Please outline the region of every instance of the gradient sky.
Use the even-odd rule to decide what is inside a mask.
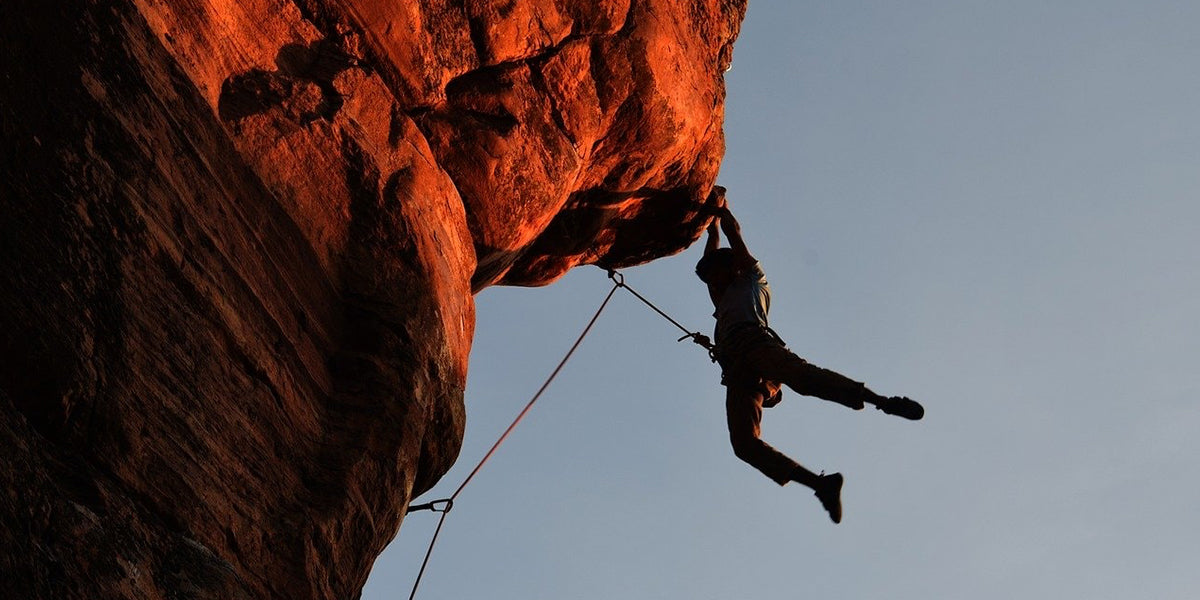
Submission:
[[[519,429],[461,496],[443,531],[417,598],[713,599],[806,597],[904,600],[1050,598],[1192,600],[1200,591],[1200,133],[1200,2],[1190,1],[858,1],[752,2],[727,77],[727,152],[720,180],[774,289],[772,324],[801,357],[861,380],[880,393],[909,395],[926,405],[927,418],[917,423],[790,394],[765,416],[763,438],[811,468],[845,473],[844,522],[833,526],[810,491],[795,484],[781,488],[735,458],[727,442],[718,369],[667,322],[621,292],[577,354]],[[554,367],[611,286],[601,270],[585,266],[547,289],[488,288],[478,296],[478,324],[467,390],[468,428],[460,462],[423,501],[450,494]],[[693,329],[711,330],[711,304],[692,271],[699,248],[625,272],[627,282]],[[406,599],[437,518],[415,513],[375,566],[364,600]]]

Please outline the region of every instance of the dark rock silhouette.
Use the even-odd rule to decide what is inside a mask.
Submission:
[[[708,219],[698,208],[709,196],[723,152],[723,74],[745,7],[745,0],[561,2],[554,1],[209,0],[40,2],[13,0],[0,4],[0,201],[0,445],[0,573],[0,596],[16,598],[356,598],[375,558],[397,531],[409,500],[431,487],[456,459],[463,431],[463,390],[474,321],[473,293],[491,284],[544,285],[580,263],[622,267],[677,252],[697,239]]]

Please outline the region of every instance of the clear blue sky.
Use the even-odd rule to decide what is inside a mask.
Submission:
[[[459,498],[432,559],[418,598],[722,599],[799,597],[895,600],[1053,598],[1191,600],[1200,588],[1200,160],[1200,2],[1188,1],[929,1],[752,2],[729,74],[723,184],[775,292],[771,322],[801,357],[867,382],[880,393],[910,395],[926,404],[927,418],[917,423],[792,395],[765,415],[764,439],[812,468],[845,473],[845,520],[835,527],[805,487],[778,487],[733,456],[727,441],[718,371],[694,345],[676,343],[677,331],[627,295],[619,295],[578,354],[517,432]],[[586,266],[546,289],[488,289],[478,296],[478,325],[467,391],[468,429],[460,463],[426,499],[449,495],[548,374],[609,289],[602,271]],[[711,329],[711,305],[692,271],[699,246],[682,255],[626,271],[627,281],[693,328]],[[414,514],[378,561],[364,599],[406,598],[437,517]]]

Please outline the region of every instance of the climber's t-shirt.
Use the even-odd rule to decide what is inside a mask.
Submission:
[[[730,341],[730,335],[745,324],[756,324],[764,328],[768,328],[768,314],[770,306],[770,289],[764,273],[759,263],[755,262],[753,266],[736,276],[720,299],[714,316],[717,322],[714,338],[715,343],[719,346]]]

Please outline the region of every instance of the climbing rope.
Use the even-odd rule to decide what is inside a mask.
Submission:
[[[442,514],[431,540],[410,595],[409,600],[414,598],[445,520],[459,495],[523,419],[562,369],[587,335],[617,290],[622,286],[616,282],[586,326],[557,366],[525,406],[480,461],[449,498],[409,507],[408,513],[423,510],[431,510]]]
[[[638,299],[667,320],[676,327],[686,334],[676,341],[682,341],[690,338],[695,343],[703,347],[708,350],[711,358],[716,359],[713,356],[714,346],[711,342],[708,337],[698,332],[692,332],[625,283],[623,275],[614,269],[606,269],[609,278],[613,280],[616,286],[625,289]]]
[[[417,591],[443,525],[456,500],[463,490],[471,481],[528,413],[534,405],[572,356],[583,340],[588,334],[618,289],[622,287],[685,333],[678,341],[689,339],[704,347],[712,354],[713,346],[707,337],[699,333],[690,331],[625,283],[623,275],[614,269],[606,269],[608,276],[614,283],[607,295],[576,340],[549,376],[525,406],[456,490],[447,498],[408,507],[406,514],[426,510],[442,513],[431,539],[408,600],[414,600]]]

